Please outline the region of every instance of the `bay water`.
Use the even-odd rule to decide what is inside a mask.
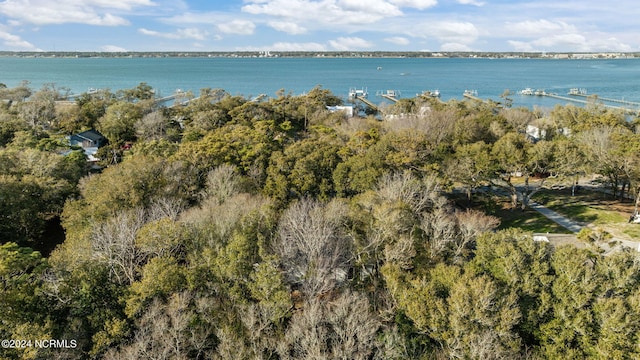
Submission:
[[[85,92],[91,88],[117,90],[133,88],[142,82],[149,84],[162,96],[170,95],[178,89],[197,93],[204,88],[222,88],[231,94],[250,97],[262,94],[273,96],[281,89],[288,93],[301,94],[319,86],[347,99],[349,88],[366,89],[373,103],[384,102],[383,98],[375,95],[392,89],[402,97],[413,97],[426,90],[440,90],[442,100],[461,99],[465,90],[476,90],[479,98],[501,101],[500,96],[506,89],[516,92],[524,88],[541,89],[564,96],[572,88],[582,88],[601,97],[640,102],[640,59],[525,59],[453,58],[266,58],[200,57],[133,57],[129,58],[107,57],[80,58],[30,57],[0,56],[0,82],[10,87],[18,86],[21,81],[29,81],[32,89],[37,90],[44,84],[52,84],[70,89],[73,94]],[[544,97],[513,95],[514,106],[550,108],[557,104],[564,104],[568,101]]]

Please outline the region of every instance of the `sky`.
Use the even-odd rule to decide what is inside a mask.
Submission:
[[[0,0],[0,51],[271,51],[420,51],[437,52],[460,51],[512,52],[640,52],[640,0],[601,1],[589,0],[228,0]]]

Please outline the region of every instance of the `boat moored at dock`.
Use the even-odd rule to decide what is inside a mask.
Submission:
[[[525,95],[530,96],[534,95],[534,90],[531,88],[526,88],[524,89],[519,91],[520,96],[521,95]]]
[[[584,88],[571,88],[568,93],[568,95],[581,96],[586,96],[587,94],[587,90]]]
[[[366,88],[362,88],[358,89],[354,88],[351,88],[349,91],[349,97],[350,99],[361,98],[367,98],[368,96],[368,92]]]
[[[420,96],[432,98],[440,98],[440,91],[437,89],[433,89],[435,90],[426,90],[419,94],[416,94],[416,96]]]

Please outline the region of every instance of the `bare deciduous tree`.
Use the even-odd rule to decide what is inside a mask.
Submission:
[[[244,216],[255,211],[260,211],[270,201],[260,196],[255,196],[245,193],[241,193],[228,198],[220,205],[217,200],[207,201],[203,201],[200,208],[193,208],[182,214],[181,219],[186,222],[192,224],[197,228],[205,230],[205,237],[206,245],[212,248],[218,248],[222,243],[227,241],[233,230]]]
[[[495,217],[487,215],[480,211],[474,210],[469,210],[465,211],[459,211],[455,213],[458,234],[457,241],[454,242],[453,255],[456,259],[465,254],[463,253],[469,250],[469,245],[475,241],[479,235],[494,229],[500,224],[500,220]]]
[[[418,179],[409,172],[389,174],[382,177],[377,186],[377,192],[381,199],[392,202],[399,200],[409,205],[414,213],[419,213],[431,206],[438,200],[439,183],[435,176],[428,177],[422,180]]]
[[[176,198],[162,197],[153,200],[150,205],[147,211],[147,216],[149,221],[153,221],[162,219],[167,218],[171,220],[176,221],[183,210],[184,210],[185,206],[183,202]]]
[[[327,318],[331,325],[332,351],[332,357],[338,359],[345,359],[362,360],[369,359],[371,355],[378,346],[376,335],[380,325],[380,321],[369,311],[369,303],[367,299],[364,295],[353,292],[346,292],[329,304],[330,307]]]
[[[177,359],[210,358],[213,351],[213,346],[211,339],[213,332],[212,326],[205,324],[194,324],[196,313],[194,306],[198,301],[192,293],[186,291],[174,294],[166,302],[156,299],[147,309],[137,323],[137,329],[130,343],[118,349],[112,349],[105,355],[105,359],[155,359],[159,360],[170,359]]]
[[[346,280],[346,274],[350,257],[351,241],[343,234],[342,224],[347,212],[346,205],[338,201],[333,201],[325,205],[312,200],[305,199],[291,205],[284,213],[280,221],[277,238],[274,245],[274,249],[281,259],[284,270],[288,280],[293,284],[300,286],[307,296],[313,296],[327,292]]]
[[[431,252],[431,256],[441,256],[446,254],[450,250],[458,235],[456,227],[456,223],[451,209],[443,207],[438,207],[431,212],[424,215],[421,227],[427,235],[428,242]]]
[[[223,164],[210,171],[207,175],[206,188],[203,194],[203,197],[216,201],[220,204],[229,198],[239,193],[241,189],[239,178],[235,166]]]
[[[162,111],[158,110],[149,113],[145,115],[139,120],[135,124],[135,130],[136,134],[139,139],[148,140],[157,140],[163,138],[165,135],[167,124],[167,120],[163,115]]]
[[[529,124],[535,120],[535,115],[530,111],[526,109],[518,108],[502,108],[499,113],[501,115],[506,119],[508,124],[517,132],[524,132]]]
[[[258,360],[273,358],[271,355],[276,354],[277,340],[276,327],[272,319],[276,318],[279,314],[273,314],[273,307],[264,306],[257,304],[252,304],[247,306],[243,306],[239,311],[242,313],[241,320],[246,330],[249,346],[251,350],[253,359]]]
[[[293,315],[285,336],[278,345],[278,354],[280,358],[292,360],[297,359],[369,359],[376,353],[381,345],[377,340],[377,333],[381,324],[379,320],[369,309],[369,303],[365,296],[359,293],[345,292],[332,301],[324,302],[316,297],[305,303],[303,309]]]
[[[242,338],[239,338],[233,331],[233,330],[227,327],[224,327],[217,330],[216,333],[219,343],[217,347],[215,356],[212,358],[222,360],[249,359],[251,358],[251,350],[245,344]]]
[[[329,331],[325,322],[325,316],[321,302],[316,299],[305,304],[304,310],[297,313],[292,317],[287,333],[282,341],[278,345],[278,353],[283,360],[306,359],[324,359],[328,357],[326,342]]]
[[[392,131],[415,131],[426,135],[429,142],[433,148],[440,144],[454,134],[457,119],[458,115],[454,109],[424,111],[419,108],[417,113],[407,114],[401,114],[401,120],[385,122],[385,125]]]
[[[139,208],[125,212],[122,212],[111,218],[104,223],[94,226],[91,236],[91,240],[94,256],[100,261],[105,262],[110,269],[111,274],[119,284],[130,284],[135,281],[139,268],[142,264],[142,260],[137,251],[135,245],[136,232],[145,224],[146,216],[144,209]]]
[[[385,255],[386,261],[392,263],[397,264],[403,269],[409,269],[413,268],[413,259],[417,253],[415,247],[414,242],[412,238],[408,236],[401,236],[394,243],[390,244],[385,247]]]

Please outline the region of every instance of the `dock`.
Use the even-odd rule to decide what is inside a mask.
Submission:
[[[380,109],[372,102],[367,99],[368,95],[368,91],[367,88],[363,88],[359,89],[355,88],[351,88],[349,91],[348,97],[351,102],[354,102],[358,100],[362,102],[368,106],[372,109],[377,112],[380,112]]]
[[[571,102],[575,102],[583,104],[588,104],[591,102],[588,100],[582,100],[578,99],[545,92],[544,91],[538,96],[544,96],[552,98]],[[636,109],[627,108],[627,107],[611,105],[603,103],[598,103],[607,108],[611,109],[620,110],[627,114],[638,115],[640,112],[640,110]],[[585,95],[571,94],[573,96],[583,96],[587,98],[589,97]],[[606,100],[603,98],[597,98],[596,96],[595,100]],[[624,100],[618,100],[619,103]],[[627,104],[631,102],[623,102]],[[610,99],[605,101],[611,101]]]
[[[588,95],[586,93],[578,92],[569,92],[569,95],[574,96],[583,97],[587,98],[591,97],[597,100],[605,101],[607,102],[618,103],[626,105],[636,106],[640,107],[640,102],[635,102],[629,101],[622,99],[616,99],[601,97],[596,94]]]
[[[478,95],[476,90],[465,90],[463,94],[463,97],[476,101],[480,102],[484,102],[484,100],[483,100],[476,95]]]
[[[71,94],[67,94],[67,95],[63,97],[63,100],[74,101],[79,97],[86,94],[86,95],[90,95],[97,94],[102,90],[99,89],[91,88],[90,87],[86,93]]]
[[[522,95],[527,95],[542,96],[575,103],[585,104],[593,103],[593,101],[600,101],[598,104],[610,109],[620,110],[627,114],[636,115],[640,115],[640,110],[626,107],[607,104],[602,102],[604,101],[640,107],[640,103],[622,100],[618,99],[602,98],[595,95],[587,95],[586,90],[584,89],[571,89],[568,94],[571,97],[558,95],[558,94],[547,92],[544,90],[537,90],[533,92],[528,88],[519,92]],[[589,100],[576,99],[576,97],[582,97]]]
[[[393,102],[398,102],[398,100],[397,96],[399,95],[399,91],[393,90],[386,90],[386,92],[378,91],[376,94],[376,95],[384,98]]]
[[[355,100],[359,100],[377,112],[379,111],[378,107],[373,103],[363,96],[356,96],[352,98]]]
[[[179,98],[184,97],[188,94],[187,93],[179,89],[178,89],[171,95],[160,98],[155,99],[154,102],[157,104],[163,103],[172,100]]]

